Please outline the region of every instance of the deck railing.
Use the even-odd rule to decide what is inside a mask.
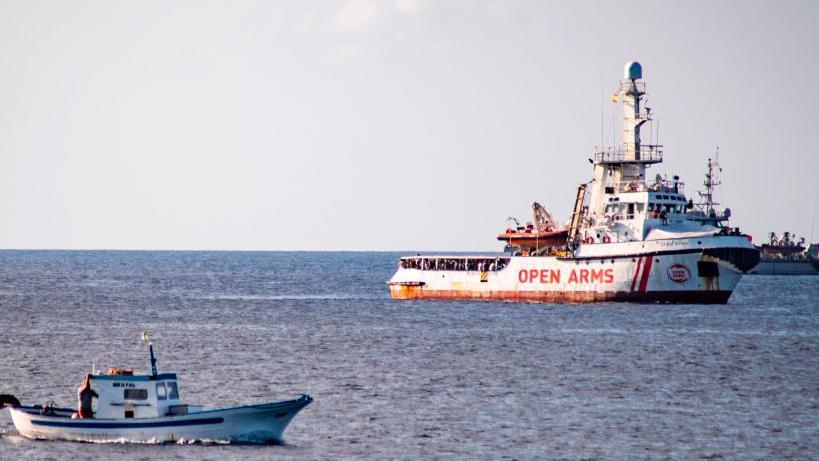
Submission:
[[[593,161],[596,163],[657,163],[662,162],[663,156],[662,146],[658,145],[641,145],[637,151],[629,150],[619,147],[615,148],[611,147],[604,150],[593,152]]]

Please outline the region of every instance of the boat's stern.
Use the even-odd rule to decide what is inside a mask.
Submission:
[[[419,281],[395,281],[391,280],[387,282],[390,290],[390,295],[392,299],[402,300],[415,299],[419,297],[425,282]]]
[[[423,279],[423,274],[420,263],[413,264],[416,258],[402,257],[399,261],[397,269],[395,273],[390,280],[386,282],[390,291],[390,295],[392,299],[401,300],[415,299],[419,298],[426,283]]]
[[[74,412],[73,409],[60,408],[36,406],[15,406],[9,408],[12,421],[19,434],[25,437],[33,439],[58,439],[62,438],[58,430],[47,423],[57,420],[66,420],[71,421],[71,417]]]

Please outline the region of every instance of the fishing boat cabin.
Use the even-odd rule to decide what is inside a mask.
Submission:
[[[134,375],[133,370],[112,368],[106,373],[88,375],[93,388],[98,394],[97,407],[94,417],[99,418],[111,419],[130,418],[151,418],[168,416],[183,415],[203,410],[201,406],[185,405],[180,399],[176,373],[167,373],[147,375]]]

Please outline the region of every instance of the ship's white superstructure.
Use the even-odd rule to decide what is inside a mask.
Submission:
[[[648,167],[663,161],[662,145],[642,143],[640,129],[650,118],[650,109],[644,107],[645,84],[642,80],[642,66],[636,62],[628,62],[616,97],[622,108],[620,145],[592,153],[593,177],[589,183],[580,184],[565,243],[547,248],[528,249],[505,257],[486,256],[464,257],[431,256],[402,258],[397,271],[389,282],[392,297],[398,299],[436,298],[441,299],[493,299],[562,302],[623,301],[654,301],[700,303],[725,303],[742,275],[758,264],[759,255],[747,237],[737,229],[723,226],[731,212],[723,212],[718,219],[702,219],[705,215],[684,195],[684,185],[675,175],[671,180],[657,175],[651,181],[646,178]],[[510,242],[516,234],[510,228]]]

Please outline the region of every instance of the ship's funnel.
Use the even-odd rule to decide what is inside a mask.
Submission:
[[[624,70],[624,77],[625,79],[634,81],[642,78],[642,67],[640,63],[636,61],[631,61],[626,64]]]

